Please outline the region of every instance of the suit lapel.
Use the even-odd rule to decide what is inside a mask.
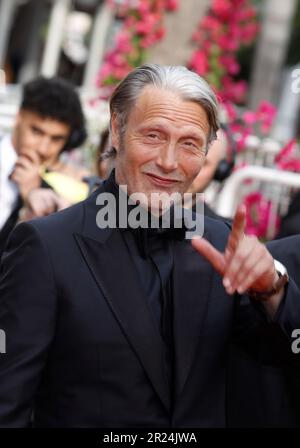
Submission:
[[[16,203],[10,215],[0,230],[0,256],[1,254],[1,246],[3,250],[5,246],[9,235],[17,223],[20,210],[23,204],[22,200],[20,196],[18,196]]]
[[[189,241],[183,241],[174,245],[173,297],[174,311],[174,338],[175,360],[175,392],[177,401],[182,392],[186,383],[194,361],[201,336],[201,332],[207,312],[209,299],[213,277],[213,270],[210,264],[194,250]]]
[[[96,225],[96,217],[97,209],[95,205],[95,195],[93,195],[86,204],[86,214],[83,234],[74,235],[84,258],[105,299],[123,331],[131,346],[137,355],[157,393],[166,408],[170,410],[170,399],[163,359],[163,347],[160,335],[156,327],[144,293],[139,284],[135,268],[121,233],[118,229],[99,229]]]

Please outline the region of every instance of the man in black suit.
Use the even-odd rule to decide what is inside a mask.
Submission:
[[[283,267],[276,264],[267,249],[255,238],[244,235],[244,210],[238,209],[231,229],[223,222],[205,217],[204,238],[186,239],[189,221],[175,214],[178,204],[172,195],[185,193],[203,165],[207,147],[215,137],[218,126],[216,97],[205,81],[185,68],[145,65],[131,72],[116,89],[111,99],[111,143],[116,154],[115,168],[108,180],[84,202],[50,216],[19,225],[12,234],[2,261],[0,280],[0,327],[6,334],[7,345],[5,354],[0,355],[0,425],[4,427],[28,426],[31,418],[35,427],[117,427],[223,427],[227,425],[226,403],[228,399],[226,387],[227,354],[230,340],[234,338],[255,356],[261,350],[257,343],[262,330],[274,324],[285,337],[282,347],[283,355],[290,350],[288,341],[295,326],[300,326],[300,292],[292,277],[289,281]],[[157,193],[172,198],[167,207],[157,200]],[[172,218],[168,229],[163,224],[168,210]],[[159,227],[140,225],[143,218]],[[129,206],[125,215],[122,211],[125,203]]]
[[[41,167],[54,169],[59,162],[59,157],[62,152],[73,149],[81,144],[85,137],[84,121],[83,114],[79,98],[72,85],[58,78],[46,78],[40,77],[24,85],[23,97],[12,134],[3,136],[0,140],[0,259],[8,237],[18,220],[21,207],[27,202],[30,192],[34,189],[50,187],[41,177]],[[53,193],[49,193],[51,199]]]

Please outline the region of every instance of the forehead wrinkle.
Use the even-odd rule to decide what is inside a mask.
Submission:
[[[193,125],[189,124],[184,125],[176,128],[176,134],[179,134],[180,138],[186,138],[201,139],[206,138],[205,132],[203,128],[201,126],[197,126],[197,130]],[[149,129],[153,129],[164,133],[168,129],[165,125],[160,122],[154,120],[154,121],[148,124],[145,120],[138,129],[141,131],[147,130]]]
[[[145,110],[142,108],[137,108],[141,110],[136,112],[142,112],[144,116],[144,123],[155,118],[155,117],[160,118],[166,119],[170,121],[175,123],[178,121],[185,121],[194,125],[202,127],[202,126],[206,128],[207,126],[206,122],[207,120],[205,111],[203,111],[203,117],[202,114],[186,111],[177,110],[171,107],[167,106],[163,109],[160,105],[154,105],[149,107]]]
[[[171,124],[178,125],[182,128],[186,125],[196,126],[207,134],[209,133],[209,121],[205,109],[197,103],[192,101],[183,99],[175,93],[160,89],[149,87],[144,90],[134,106],[132,112],[129,116],[129,122],[130,118],[141,126],[149,124],[152,124],[151,121],[158,123],[161,119],[165,120]]]

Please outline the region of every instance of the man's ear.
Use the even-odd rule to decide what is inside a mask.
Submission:
[[[118,153],[120,146],[120,133],[118,121],[116,113],[113,113],[111,119],[111,143],[112,145]]]

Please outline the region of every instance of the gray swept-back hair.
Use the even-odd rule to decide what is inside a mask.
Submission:
[[[111,97],[110,102],[110,115],[116,114],[120,134],[124,135],[128,118],[132,108],[137,101],[143,90],[146,86],[150,85],[176,93],[185,101],[191,101],[200,105],[206,112],[210,127],[210,131],[208,139],[208,144],[216,139],[216,133],[219,128],[218,111],[218,101],[213,91],[205,80],[195,73],[182,66],[162,66],[155,64],[145,64],[135,69],[126,76],[116,88]],[[114,147],[109,147],[103,154],[103,159],[114,155],[115,151]]]

